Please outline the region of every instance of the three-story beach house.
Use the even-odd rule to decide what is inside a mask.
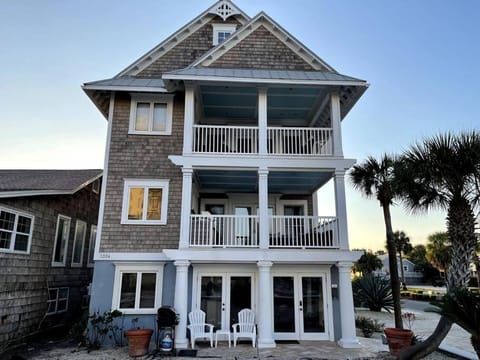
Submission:
[[[154,327],[157,308],[171,304],[180,315],[175,338],[177,348],[187,347],[187,314],[194,309],[202,309],[216,329],[230,329],[241,309],[250,308],[256,313],[259,347],[274,347],[276,340],[337,340],[344,348],[357,346],[350,274],[350,267],[360,254],[349,251],[345,194],[345,173],[355,162],[345,158],[342,149],[341,122],[368,87],[365,81],[340,74],[263,12],[251,18],[229,0],[221,0],[144,55],[113,78],[84,84],[82,88],[109,121],[103,187],[96,245],[94,278],[90,311],[118,309],[128,316],[139,317],[144,326]],[[336,216],[323,216],[318,212],[317,191],[333,178]]]

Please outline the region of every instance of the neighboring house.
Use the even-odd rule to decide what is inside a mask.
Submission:
[[[423,282],[424,276],[423,272],[415,270],[415,264],[408,259],[402,257],[403,269],[403,273],[405,277],[405,282],[410,285],[419,284]],[[390,272],[389,267],[389,262],[388,255],[381,255],[378,256],[381,260],[383,264],[382,268],[375,273],[388,276]],[[397,265],[399,277],[401,278],[402,271],[401,266],[400,259],[397,255]]]
[[[2,274],[0,278],[0,344],[6,344],[12,341],[20,341],[23,337],[66,323],[88,307],[88,287],[92,277],[93,263],[93,254],[100,195],[102,170],[0,170],[0,267]]]
[[[91,311],[121,310],[129,318],[138,317],[140,326],[155,327],[156,312],[160,306],[171,305],[180,313],[175,340],[177,348],[187,347],[187,314],[193,309],[201,308],[217,329],[230,329],[241,309],[250,307],[256,313],[259,347],[274,347],[276,340],[337,340],[344,347],[357,347],[350,275],[350,266],[362,253],[349,251],[345,194],[345,172],[356,162],[343,156],[341,122],[368,87],[366,81],[340,74],[263,12],[251,18],[227,0],[221,0],[212,6],[111,79],[85,83],[82,88],[108,120],[107,152],[99,222],[99,237],[92,290]],[[331,180],[335,188],[336,217],[318,214],[316,191]]]

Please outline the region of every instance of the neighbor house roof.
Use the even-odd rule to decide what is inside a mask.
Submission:
[[[0,170],[0,198],[26,196],[53,195],[72,194],[80,190],[102,176],[103,170],[99,169],[90,169],[86,170]]]
[[[120,77],[107,79],[85,83],[82,87],[86,90],[99,90],[122,91],[137,91],[160,92],[165,92],[163,80],[158,78],[139,78],[127,76]]]

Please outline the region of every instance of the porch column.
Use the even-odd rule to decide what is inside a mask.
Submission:
[[[273,310],[272,308],[273,300],[271,274],[271,266],[274,264],[270,261],[259,261],[257,264],[259,273],[258,290],[258,295],[259,303],[257,308],[258,330],[258,348],[271,348],[276,347],[275,341],[273,339]]]
[[[186,336],[187,330],[188,302],[188,271],[190,262],[186,260],[178,260],[173,263],[176,267],[176,278],[174,298],[174,307],[179,315],[179,322],[176,327],[175,338],[175,347],[180,349],[188,347],[188,340]]]
[[[344,250],[348,250],[349,246],[348,234],[347,219],[346,205],[345,184],[345,170],[336,170],[334,176],[335,203],[336,208],[337,226],[338,231],[337,232],[339,244],[340,249]]]
[[[341,129],[341,124],[340,101],[340,97],[338,93],[335,92],[330,94],[330,113],[333,132],[333,156],[343,156],[342,138]]]
[[[184,132],[183,153],[188,154],[192,153],[193,147],[193,130],[195,109],[194,108],[194,87],[186,85],[185,88],[184,118]]]
[[[191,199],[192,195],[192,179],[193,169],[190,167],[183,167],[182,170],[183,178],[182,189],[181,212],[180,238],[179,245],[180,250],[181,249],[189,248],[190,228]]]
[[[258,135],[259,143],[259,155],[267,155],[267,88],[258,88],[258,121],[259,131]]]
[[[269,171],[266,169],[258,169],[258,180],[259,184],[258,188],[259,202],[259,245],[261,249],[269,249],[269,229],[268,206],[268,175]]]
[[[337,265],[339,273],[339,298],[340,306],[341,328],[341,338],[338,342],[339,345],[344,348],[355,348],[360,347],[360,343],[356,337],[355,316],[354,312],[353,295],[350,275],[350,271],[352,264],[351,262],[338,262]]]

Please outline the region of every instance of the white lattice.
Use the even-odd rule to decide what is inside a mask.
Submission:
[[[222,0],[216,7],[211,10],[211,13],[215,14],[221,17],[224,21],[231,16],[239,13],[238,9],[235,8],[230,1],[226,0]]]

